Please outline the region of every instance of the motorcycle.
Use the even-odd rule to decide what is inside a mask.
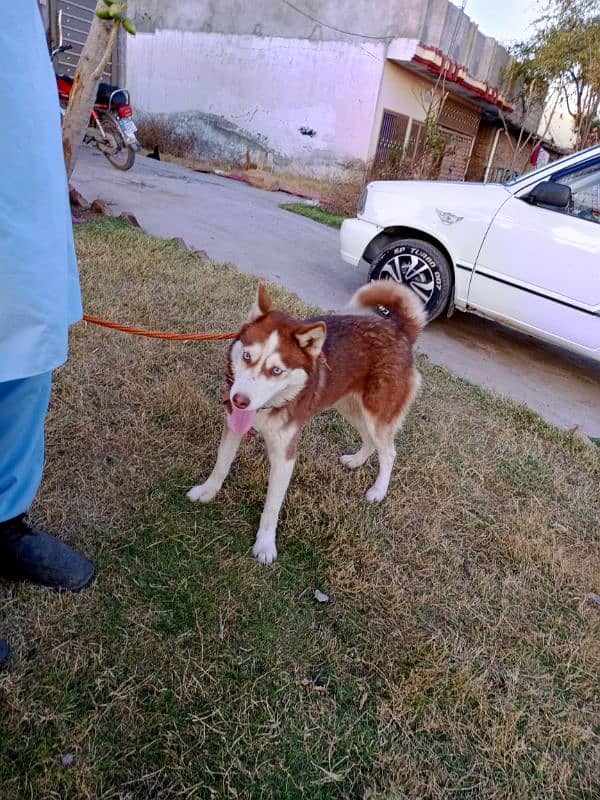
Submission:
[[[120,170],[128,170],[134,165],[136,151],[141,148],[135,134],[137,129],[133,119],[129,91],[120,87],[101,82],[98,88],[96,101],[92,110],[89,124],[84,136],[83,142],[97,147],[113,166]],[[61,112],[64,116],[74,79],[65,74],[57,74],[56,76]],[[51,51],[51,60],[60,53],[73,49],[71,45],[61,45]]]

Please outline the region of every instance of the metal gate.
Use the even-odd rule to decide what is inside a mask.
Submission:
[[[443,156],[440,168],[439,178],[443,180],[464,180],[469,162],[476,134],[480,124],[481,111],[458,103],[448,97],[444,104],[438,120],[438,129],[441,136],[447,140],[447,146]]]
[[[427,129],[426,124],[413,119],[412,121],[406,149],[407,157],[412,160],[421,158],[424,152]]]
[[[400,160],[402,156],[409,120],[409,116],[385,110],[384,111],[375,158],[375,164],[379,166],[385,164],[390,160]]]
[[[58,46],[60,36],[59,27],[59,18],[61,24],[63,40],[62,44],[72,44],[72,49],[57,56],[54,61],[55,71],[73,76],[91,26],[97,2],[93,0],[50,0],[49,5],[50,39],[53,47]],[[103,80],[114,83],[118,82],[116,49],[102,76]]]
[[[464,180],[467,169],[474,140],[472,137],[444,127],[440,127],[439,132],[442,137],[447,140],[447,145],[441,163],[439,175],[439,179],[444,180]]]

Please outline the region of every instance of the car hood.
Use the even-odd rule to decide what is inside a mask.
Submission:
[[[385,230],[406,229],[413,238],[418,238],[422,233],[442,244],[451,255],[454,262],[471,267],[475,263],[479,249],[493,218],[504,203],[513,196],[504,185],[474,183],[426,181],[383,181],[369,184],[364,210],[359,218]]]
[[[444,215],[470,216],[478,218],[483,215],[489,219],[512,194],[503,184],[466,183],[453,181],[377,181],[369,184],[366,205],[361,217],[384,227],[395,222],[403,209],[410,209],[410,216],[436,214],[444,222]]]

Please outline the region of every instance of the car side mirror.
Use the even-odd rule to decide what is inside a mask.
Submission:
[[[566,208],[570,205],[571,199],[571,190],[569,186],[557,182],[549,181],[545,181],[536,185],[523,199],[534,205],[545,205],[560,208]]]

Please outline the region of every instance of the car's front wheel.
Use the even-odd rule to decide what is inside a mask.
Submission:
[[[452,271],[447,259],[438,248],[428,242],[414,239],[403,239],[389,243],[372,261],[369,276],[369,280],[394,280],[410,287],[424,303],[426,313],[429,320],[437,318],[447,306],[452,292]]]

